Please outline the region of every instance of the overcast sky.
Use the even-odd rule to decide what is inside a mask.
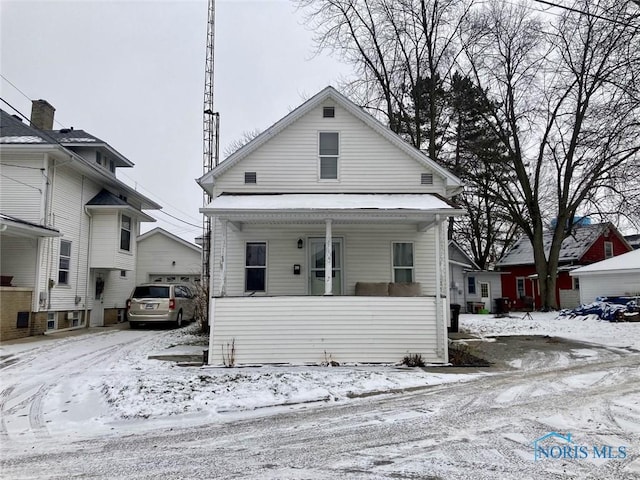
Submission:
[[[165,212],[195,225],[201,225],[202,190],[193,180],[202,175],[202,121],[207,18],[207,0],[139,1],[108,0],[56,1],[0,0],[0,71],[5,78],[0,79],[0,96],[28,117],[31,109],[30,99],[45,99],[56,108],[54,128],[71,127],[84,130],[104,140],[135,164],[131,169],[119,169],[118,177],[162,205]],[[303,17],[289,1],[266,1],[218,0],[216,6],[215,85],[215,110],[221,114],[220,151],[247,131],[266,128],[321,89],[349,75],[349,68],[327,55],[313,57],[312,33],[302,24]],[[159,226],[191,242],[202,231],[158,212],[150,212],[159,222],[143,224],[143,232]],[[14,114],[5,103],[0,102],[0,108]]]

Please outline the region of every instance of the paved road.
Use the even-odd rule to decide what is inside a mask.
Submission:
[[[546,478],[640,479],[640,353],[593,349],[599,353],[594,361],[554,362],[552,352],[545,362],[537,351],[522,359],[533,368],[497,373],[466,384],[445,385],[408,393],[365,398],[333,405],[298,407],[272,415],[267,412],[241,420],[179,429],[155,429],[116,438],[106,435],[65,443],[60,437],[38,440],[36,450],[23,443],[5,445],[1,466],[3,478],[151,478],[360,479],[509,479]],[[534,462],[532,440],[552,431],[570,433],[577,446],[626,446],[626,458],[604,459],[548,459]],[[108,346],[98,352],[81,353],[69,363],[68,373],[56,365],[50,372],[63,377],[71,374],[83,362],[122,361],[156,332],[142,332],[116,353]],[[37,381],[23,387],[25,413],[35,432],[43,432],[39,423],[38,394],[53,385]],[[8,399],[15,405],[18,387],[3,391],[5,413]]]

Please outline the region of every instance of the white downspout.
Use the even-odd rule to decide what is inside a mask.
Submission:
[[[326,219],[325,222],[325,291],[324,295],[328,296],[332,295],[332,219]]]

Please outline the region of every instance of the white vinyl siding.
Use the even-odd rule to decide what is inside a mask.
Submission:
[[[606,296],[640,295],[640,270],[635,271],[611,273],[607,274],[585,275],[580,275],[580,303],[587,304],[594,302],[597,297]]]
[[[0,265],[2,269],[2,273],[13,276],[12,285],[18,287],[28,287],[33,288],[35,281],[38,245],[38,240],[34,238],[13,237],[3,236],[1,241],[0,252]],[[45,242],[49,240],[42,240]]]
[[[135,264],[136,242],[131,241],[131,251],[125,251],[120,249],[120,213],[116,209],[101,212],[94,211],[92,215],[92,247],[91,268],[97,268],[127,270],[135,270]],[[139,226],[138,222],[132,220],[131,230],[132,238],[135,238]]]
[[[202,266],[201,252],[196,246],[190,247],[162,233],[158,232],[137,241],[136,283],[144,283],[150,281],[154,281],[150,276],[162,277],[164,282],[166,276],[175,276],[179,278],[184,276],[194,279],[200,278]]]
[[[322,106],[319,106],[265,143],[261,147],[228,170],[216,180],[214,196],[224,191],[260,193],[326,192],[328,188],[335,193],[375,192],[380,193],[434,193],[445,194],[445,185],[442,178],[400,150],[394,145],[339,106],[335,106],[336,118],[328,119],[322,117]],[[323,131],[340,132],[339,167],[339,182],[319,182],[318,133]],[[255,171],[260,180],[258,185],[244,185],[244,171]],[[433,185],[421,185],[422,173],[433,173]]]
[[[71,262],[72,246],[72,242],[65,240],[60,240],[59,258],[58,279],[58,284],[63,285],[67,285],[69,284],[71,268],[72,260]]]
[[[350,225],[336,224],[333,230],[333,237],[343,239],[344,295],[354,295],[356,282],[392,282],[391,242],[398,240],[398,234],[414,244],[414,281],[420,283],[423,295],[435,295],[435,237],[433,229],[426,232],[417,232],[414,225],[373,225]],[[273,225],[244,224],[241,232],[229,226],[227,230],[227,264],[226,295],[231,296],[244,296],[244,269],[245,265],[244,248],[245,241],[268,241],[268,263],[267,282],[269,295],[308,295],[308,267],[307,250],[309,237],[324,237],[324,224],[299,224],[289,225],[279,224],[275,229]],[[213,258],[220,258],[222,235],[222,224],[214,220],[214,254]],[[219,295],[220,261],[212,261],[213,295]],[[301,265],[301,275],[293,275],[293,264]],[[304,248],[297,249],[298,238],[304,238]]]
[[[44,154],[35,154],[7,153],[3,152],[0,156],[0,171],[2,175],[0,179],[0,202],[2,214],[13,216],[39,225],[45,225],[44,212],[44,202],[46,191],[46,171],[40,171],[46,164]]]
[[[227,297],[212,299],[212,306],[215,320],[212,325],[212,350],[216,355],[210,357],[213,364],[222,363],[220,355],[223,346],[234,341],[237,364],[270,363],[286,361],[297,364],[318,363],[333,360],[342,364],[362,361],[395,363],[401,361],[406,354],[420,354],[425,362],[441,363],[447,360],[438,352],[438,338],[435,311],[435,299],[428,297],[348,297],[340,296],[268,297],[233,298]]]

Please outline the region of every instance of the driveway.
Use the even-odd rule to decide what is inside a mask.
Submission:
[[[104,431],[83,436],[82,423],[95,415],[87,405],[101,409],[99,383],[94,390],[79,387],[87,369],[97,369],[111,377],[128,374],[130,365],[144,362],[144,354],[155,349],[170,332],[124,330],[95,337],[74,337],[38,351],[38,355],[26,354],[2,371],[3,450],[1,463],[3,478],[250,478],[307,479],[350,478],[383,479],[414,478],[419,479],[592,478],[631,479],[640,476],[640,356],[637,352],[538,338],[501,339],[481,347],[501,368],[472,370],[480,375],[474,380],[348,400],[286,406],[222,414],[206,421],[187,414],[171,421],[167,418],[138,418],[105,425]],[[625,458],[551,458],[535,461],[533,442],[549,432],[571,433],[576,446],[601,451],[602,446],[625,447]],[[47,424],[47,410],[54,407],[71,410],[65,425]],[[180,371],[211,372],[205,368],[188,367]],[[71,412],[83,405],[87,412]],[[79,391],[90,398],[73,397]],[[29,372],[13,381],[7,371],[14,377]],[[157,369],[167,368],[160,361]]]

